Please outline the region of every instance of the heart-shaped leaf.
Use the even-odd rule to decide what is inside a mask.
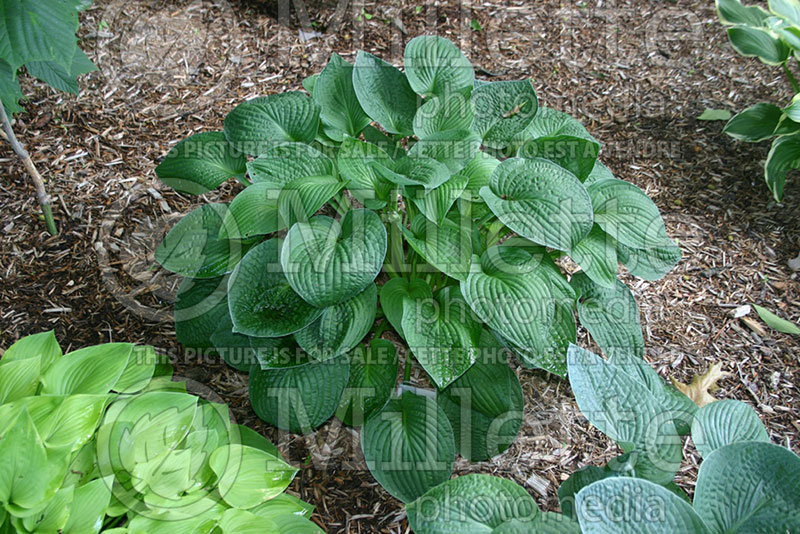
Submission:
[[[414,117],[414,134],[421,139],[437,133],[452,130],[465,130],[471,127],[474,117],[474,111],[471,100],[458,92],[438,96],[434,96],[426,99],[424,104],[418,108]]]
[[[350,375],[348,384],[336,413],[337,417],[346,424],[352,426],[361,426],[365,420],[382,408],[390,398],[397,380],[398,360],[394,344],[387,340],[378,338],[372,340],[368,348],[362,344],[350,353]]]
[[[406,186],[405,191],[404,198],[411,200],[424,216],[432,222],[436,224],[442,224],[455,201],[462,197],[464,191],[468,185],[469,179],[466,175],[459,174],[455,174],[443,184],[431,190],[427,190],[419,186]]]
[[[617,280],[616,276],[618,268],[617,251],[617,243],[614,239],[595,224],[589,234],[576,244],[569,252],[570,257],[580,266],[582,270],[594,283],[607,288],[613,288]]]
[[[228,314],[227,289],[228,281],[226,277],[219,277],[208,279],[200,279],[184,278],[179,287],[174,306],[174,317],[176,337],[180,343],[186,347],[202,349],[214,346],[211,337]]]
[[[155,171],[160,180],[181,193],[200,195],[212,190],[231,177],[244,178],[246,159],[244,154],[235,152],[227,141],[223,132],[208,132],[193,135],[183,140],[173,147],[162,162],[156,167]]]
[[[353,86],[353,65],[341,58],[338,54],[333,53],[329,62],[315,81],[313,97],[321,109],[320,117],[325,131],[331,138],[341,142],[343,135],[357,136],[371,121],[360,105]]]
[[[404,186],[422,186],[428,190],[436,188],[446,182],[450,177],[450,172],[447,165],[432,158],[421,156],[415,157],[404,157],[393,164],[392,169],[376,162],[369,163],[373,168],[385,181]]]
[[[480,135],[484,144],[491,148],[501,149],[511,144],[514,136],[523,131],[533,121],[538,109],[538,100],[530,80],[504,81],[487,83],[477,86],[472,93],[472,101],[475,112],[475,117],[471,129]]]
[[[382,166],[392,169],[393,163],[389,155],[376,145],[345,135],[337,157],[337,161],[340,173],[348,182],[348,189],[352,195],[370,209],[379,209],[386,205],[391,191],[394,187],[392,183],[384,179],[380,174],[370,163],[375,161]]]
[[[419,139],[409,151],[409,158],[429,157],[445,164],[451,174],[458,173],[468,163],[473,159],[480,149],[481,140],[475,133],[468,130],[449,130],[433,133],[426,137]]]
[[[417,107],[417,97],[410,85],[406,75],[390,64],[367,52],[359,51],[353,72],[353,86],[359,102],[369,117],[376,121],[389,133],[407,135],[413,133],[413,120]]]
[[[755,411],[745,403],[735,400],[726,399],[708,404],[697,411],[691,426],[692,440],[701,456],[707,458],[713,451],[734,443],[746,441],[752,441],[769,442],[769,436]]]
[[[404,53],[404,65],[410,85],[415,92],[424,96],[437,95],[447,95],[473,87],[474,71],[472,65],[463,53],[450,41],[439,36],[427,35],[414,38],[407,44]]]
[[[281,252],[282,242],[277,239],[269,239],[253,249],[245,256],[232,274],[228,282],[229,309],[235,332],[257,337],[279,337],[293,333],[305,327],[319,317],[323,310],[307,303],[293,290],[281,268]]]
[[[356,209],[347,212],[340,222],[325,216],[317,216],[304,223],[296,223],[289,231],[283,244],[280,260],[283,270],[290,285],[304,300],[317,307],[327,307],[351,298],[360,292],[377,277],[383,264],[387,247],[386,230],[375,212],[365,209]]]
[[[471,238],[466,228],[446,219],[438,225],[430,221],[420,214],[412,221],[411,230],[403,228],[403,234],[411,247],[430,264],[447,275],[459,280],[466,280],[469,273],[472,253],[472,247]]]
[[[619,261],[624,264],[632,275],[648,280],[658,280],[664,277],[680,260],[682,256],[680,248],[671,240],[666,239],[658,246],[638,249],[629,247],[617,242],[617,252]]]
[[[433,399],[406,391],[398,398],[391,399],[381,410],[366,421],[362,431],[362,449],[370,472],[386,491],[403,502],[408,503],[418,498],[431,488],[449,479],[455,458],[455,446],[452,428],[446,416]]]
[[[512,158],[502,162],[493,172],[489,186],[481,189],[480,194],[494,214],[512,230],[536,243],[565,251],[572,249],[590,232],[593,224],[592,201],[583,185],[574,175],[551,161],[539,158],[532,159]]]
[[[409,298],[413,300],[418,300],[433,299],[433,294],[431,288],[424,280],[417,278],[404,278],[399,277],[388,280],[381,288],[380,295],[380,302],[381,308],[388,321],[401,337],[405,338],[402,328],[403,306],[404,299]]]
[[[255,183],[267,182],[280,185],[285,184],[297,179],[312,176],[335,175],[334,164],[330,158],[315,148],[303,143],[282,143],[269,148],[247,164],[247,170],[251,180]]]

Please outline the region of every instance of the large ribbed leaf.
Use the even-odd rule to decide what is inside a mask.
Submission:
[[[8,63],[14,73],[21,65],[34,61],[52,61],[62,66],[69,72],[74,57],[77,44],[76,32],[78,28],[78,13],[74,6],[65,1],[45,2],[38,0],[4,0],[0,5],[0,59]]]
[[[450,177],[450,171],[446,164],[429,157],[421,156],[414,157],[404,157],[399,160],[390,168],[376,162],[369,163],[373,169],[385,180],[398,185],[407,186],[422,186],[426,189],[433,189],[445,183]]]
[[[321,109],[320,116],[325,133],[336,141],[341,141],[344,135],[357,136],[371,121],[360,105],[353,87],[353,65],[341,58],[338,54],[333,53],[329,62],[315,81],[313,97]]]
[[[473,159],[480,149],[481,140],[473,131],[465,130],[450,130],[434,133],[421,139],[410,149],[408,154],[410,158],[429,157],[445,164],[452,174],[458,173]]]
[[[183,140],[173,147],[162,162],[156,168],[155,172],[162,182],[180,192],[199,195],[214,189],[231,177],[244,178],[246,159],[244,154],[233,151],[222,132],[208,132],[193,135]]]
[[[25,67],[29,74],[41,80],[56,89],[75,94],[79,94],[79,88],[77,82],[77,76],[97,70],[97,66],[92,62],[80,48],[75,46],[73,60],[68,68],[57,61],[36,61],[27,63]]]
[[[472,474],[455,478],[427,491],[422,498],[407,505],[407,512],[410,525],[416,534],[490,534],[496,532],[518,532],[513,530],[502,530],[502,525],[508,521],[519,520],[528,524],[528,530],[518,531],[533,534],[540,532],[527,522],[535,522],[540,514],[538,507],[533,499],[525,489],[510,480],[481,474]]]
[[[291,367],[262,369],[259,365],[254,365],[250,372],[249,385],[250,400],[254,411],[258,417],[276,427],[296,433],[307,433],[319,426],[333,415],[339,403],[349,379],[349,364],[346,354],[323,362],[311,362]]]
[[[487,153],[480,151],[462,170],[459,174],[469,177],[464,196],[469,198],[470,202],[469,207],[473,218],[479,218],[489,214],[490,212],[489,208],[481,198],[479,193],[481,188],[489,185],[491,176],[493,172],[501,162]]]
[[[659,246],[641,249],[628,247],[618,242],[617,251],[619,261],[624,264],[630,273],[635,276],[648,280],[658,280],[664,277],[680,260],[682,256],[680,248],[670,239],[666,239]]]
[[[297,344],[318,361],[326,360],[353,349],[366,335],[373,325],[377,309],[377,286],[373,283],[353,298],[324,309],[320,317],[306,327],[294,334]]]
[[[457,174],[450,177],[446,182],[432,190],[428,190],[419,186],[409,186],[405,187],[404,199],[408,199],[412,201],[422,214],[435,224],[441,224],[447,215],[455,201],[461,197],[469,181],[468,176],[461,174]]]
[[[595,224],[589,234],[580,241],[568,252],[571,257],[591,280],[597,284],[609,288],[614,287],[618,268],[617,251],[617,242],[596,224]]]
[[[411,247],[430,264],[447,275],[462,281],[466,279],[470,269],[472,250],[472,244],[468,229],[455,223],[448,219],[444,220],[438,225],[430,221],[420,213],[412,222],[411,229],[403,228],[403,234]]]
[[[584,534],[709,534],[709,530],[690,504],[664,487],[642,479],[625,477],[614,477],[596,482],[581,490],[577,495],[576,504],[581,530]],[[625,509],[624,519],[620,514]]]
[[[368,116],[377,122],[389,133],[407,135],[413,133],[413,120],[417,107],[417,97],[410,85],[406,75],[390,64],[367,52],[359,51],[353,72],[353,84],[359,103]]]
[[[224,129],[227,140],[237,151],[256,156],[265,152],[274,145],[285,142],[294,142],[311,143],[317,135],[320,107],[309,97],[301,92],[292,91],[253,99],[240,104],[225,117]]]
[[[25,97],[20,88],[18,79],[15,79],[15,71],[4,61],[0,58],[0,103],[5,106],[8,116],[24,110],[19,104],[19,101]]]
[[[220,238],[220,232],[228,210],[228,205],[212,203],[203,205],[183,217],[170,231],[159,245],[155,252],[155,260],[167,270],[192,278],[215,278],[232,271],[244,255],[256,243],[252,241]]]
[[[754,441],[769,442],[769,435],[755,411],[749,406],[741,401],[729,399],[724,399],[706,405],[697,411],[691,426],[692,434],[692,439],[699,453],[706,459],[714,451],[726,445],[746,441]]]
[[[389,399],[397,381],[398,361],[396,350],[393,343],[384,339],[376,338],[371,341],[368,348],[364,345],[360,345],[350,353],[350,375],[347,387],[336,413],[337,417],[347,425],[356,426],[361,426],[367,418],[381,409]]]
[[[480,194],[494,214],[512,230],[536,243],[565,251],[570,250],[589,234],[593,224],[592,201],[582,183],[572,174],[553,162],[539,158],[532,159],[512,158],[501,163],[492,174],[489,186],[481,189]]]
[[[501,149],[512,143],[514,136],[521,132],[531,123],[538,110],[538,101],[532,85],[528,79],[519,81],[502,81],[483,84],[475,88],[471,97],[475,111],[475,117],[471,128],[481,136],[483,143],[488,147]]]
[[[474,116],[474,111],[471,100],[460,93],[451,93],[440,97],[436,96],[428,98],[422,106],[418,108],[414,117],[414,134],[421,139],[439,132],[470,129]]]
[[[376,278],[383,264],[387,246],[386,230],[376,213],[366,209],[356,209],[347,212],[340,222],[326,216],[317,216],[304,223],[297,223],[288,231],[281,255],[281,265],[290,285],[305,300],[317,307],[326,307],[346,300],[359,293]]]
[[[386,491],[403,502],[408,503],[418,498],[431,488],[449,479],[455,458],[455,448],[452,428],[446,416],[431,397],[417,395],[407,391],[401,397],[390,400],[382,409],[367,420],[362,431],[362,449],[370,472]]]
[[[388,280],[381,288],[380,295],[380,302],[381,308],[386,318],[401,337],[406,338],[402,328],[403,308],[403,301],[407,298],[424,300],[427,299],[433,300],[433,294],[431,288],[424,280],[417,278],[410,278],[399,277]]]
[[[555,512],[544,512],[537,515],[532,521],[528,521],[513,519],[504,523],[492,531],[493,534],[581,534],[581,530],[579,524],[566,516]]]
[[[226,363],[237,370],[244,372],[249,372],[251,366],[257,362],[255,355],[255,351],[251,346],[251,338],[246,335],[234,332],[233,323],[228,312],[227,302],[226,300],[225,311],[225,316],[220,319],[216,328],[210,338],[211,343],[215,350]]]
[[[283,143],[268,149],[253,160],[247,163],[247,171],[253,183],[268,182],[276,184],[286,184],[296,179],[310,176],[329,175],[335,175],[335,169],[332,160],[317,149],[303,143]]]
[[[224,277],[201,279],[184,278],[179,287],[174,306],[174,316],[176,337],[179,342],[186,347],[195,348],[208,348],[213,346],[212,336],[228,315],[228,303],[227,298],[228,280]]]
[[[277,239],[271,239],[262,243],[250,251],[242,260],[230,277],[228,284],[229,309],[235,332],[258,337],[278,337],[293,333],[303,328],[320,316],[322,310],[307,303],[292,289],[281,269],[280,256],[282,242]]]
[[[707,524],[712,534],[741,533],[764,534],[791,533],[800,531],[800,458],[788,449],[770,443],[756,442],[739,442],[720,448],[708,455],[700,466],[694,498],[694,508]]]
[[[406,46],[404,53],[404,65],[410,85],[415,92],[424,96],[437,95],[448,95],[472,87],[474,79],[474,70],[471,64],[464,54],[450,41],[438,36],[429,35],[415,37]]]
[[[663,246],[668,239],[665,226],[658,209],[651,199],[640,189],[631,183],[615,179],[595,182],[588,189],[594,211],[594,221],[610,236],[626,246],[639,249],[644,249]]]
[[[584,186],[588,188],[588,187],[596,182],[602,181],[608,179],[615,179],[613,174],[608,167],[598,160],[593,167],[591,172],[588,177],[584,181]]]
[[[389,155],[376,145],[349,136],[345,136],[337,156],[338,167],[342,177],[348,181],[348,189],[352,195],[370,209],[378,209],[386,205],[394,185],[382,177],[370,163],[374,161],[380,163],[383,167],[391,168],[393,164]]]

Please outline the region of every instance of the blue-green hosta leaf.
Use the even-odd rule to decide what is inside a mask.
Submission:
[[[770,12],[784,18],[795,26],[800,25],[800,4],[798,4],[797,0],[769,0],[768,4]]]
[[[346,354],[325,361],[306,363],[292,367],[263,369],[256,364],[250,371],[249,392],[251,403],[256,414],[263,420],[276,427],[295,433],[307,433],[318,427],[332,416],[336,410],[349,379],[349,363]]]
[[[243,258],[228,281],[228,291],[229,309],[235,332],[257,337],[279,337],[293,333],[305,327],[319,317],[323,310],[306,303],[291,287],[281,267],[281,250],[283,243],[278,239],[269,239],[253,249]]]
[[[515,137],[515,141],[519,142],[520,146],[517,152],[518,156],[529,158],[539,157],[553,161],[568,170],[583,182],[590,174],[595,164],[600,148],[599,142],[590,135],[580,122],[567,114],[541,105],[533,120],[526,129]]]
[[[384,207],[389,199],[389,195],[395,185],[384,179],[381,175],[370,163],[374,161],[383,166],[391,169],[393,165],[391,157],[378,146],[349,136],[345,136],[337,157],[338,167],[342,177],[348,180],[348,189],[352,195],[370,209],[378,209]]]
[[[468,130],[449,130],[435,133],[421,139],[410,149],[408,154],[410,158],[430,157],[445,164],[452,174],[457,173],[473,159],[480,149],[481,141],[477,134]]]
[[[86,484],[75,487],[68,520],[61,530],[62,534],[97,534],[102,526],[111,496],[111,486],[114,480],[110,477],[94,479]]]
[[[411,229],[403,228],[403,234],[411,247],[430,264],[437,269],[458,280],[466,280],[470,270],[472,251],[471,238],[467,229],[447,219],[438,225],[428,220],[420,213],[412,222]]]
[[[244,178],[246,159],[244,154],[233,150],[222,132],[207,132],[193,135],[183,140],[173,147],[162,162],[156,168],[156,174],[162,182],[180,192],[195,195],[203,194],[216,188],[231,177]]]
[[[474,117],[474,111],[471,100],[460,93],[456,92],[441,96],[435,96],[428,98],[422,106],[418,108],[414,117],[414,134],[421,139],[436,133],[452,130],[465,130],[471,127]]]
[[[20,112],[24,110],[18,103],[24,96],[20,88],[18,79],[15,78],[15,72],[5,60],[0,59],[0,102],[5,108],[9,117],[16,113]]]
[[[464,212],[468,208],[472,218],[477,219],[488,215],[490,212],[489,208],[481,198],[479,194],[481,188],[489,185],[491,176],[496,167],[500,164],[499,160],[484,152],[480,151],[462,170],[459,174],[469,177],[464,196],[468,203],[464,202],[460,203],[460,209]]]
[[[97,70],[96,66],[86,55],[80,48],[76,46],[72,62],[68,68],[56,61],[36,61],[27,63],[25,67],[28,73],[56,89],[63,91],[72,93],[77,95],[79,91],[77,83],[77,77],[83,74]]]
[[[390,168],[377,162],[371,162],[370,164],[380,177],[389,182],[404,186],[422,186],[428,190],[436,188],[446,182],[450,177],[450,171],[446,164],[429,157],[420,156],[412,157],[406,156],[399,160]]]
[[[680,248],[671,240],[667,239],[659,246],[641,249],[628,247],[618,242],[617,251],[619,261],[624,264],[630,273],[635,276],[648,280],[658,280],[664,277],[680,260],[682,256]]]
[[[16,421],[11,427],[5,430],[0,441],[0,456],[5,459],[0,464],[0,503],[29,509],[40,504],[46,496],[47,472],[47,453],[27,410],[23,409]]]
[[[417,93],[425,96],[438,95],[447,95],[458,92],[473,86],[474,78],[474,70],[471,64],[464,54],[450,41],[438,36],[428,35],[415,37],[406,46],[404,53],[404,65],[411,88]]]
[[[479,358],[469,370],[437,395],[437,402],[452,424],[458,453],[472,462],[484,461],[503,452],[513,443],[522,425],[523,405],[522,388],[516,375],[506,363],[501,346],[495,341],[481,344]],[[488,341],[492,341],[492,335],[486,332],[482,336]]]
[[[228,211],[228,205],[213,203],[203,205],[183,217],[170,231],[155,251],[155,260],[167,270],[192,278],[214,278],[230,272],[253,245],[254,241],[220,238],[220,232]]]
[[[577,495],[576,504],[581,531],[585,534],[710,534],[709,530],[704,522],[688,503],[664,487],[643,479],[624,477],[613,477],[598,481],[582,489]],[[624,519],[620,514],[620,510],[626,510]]]
[[[0,359],[0,366],[14,361],[37,357],[41,359],[40,367],[43,372],[54,362],[62,356],[62,351],[53,331],[44,332],[23,337],[7,348]]]
[[[529,534],[532,532],[535,534],[581,534],[580,525],[568,517],[559,513],[549,512],[544,512],[539,514],[531,521],[526,521],[513,519],[504,523],[492,531],[492,534]]]
[[[591,172],[588,177],[584,181],[584,186],[588,188],[591,185],[597,182],[609,179],[615,179],[613,174],[608,167],[598,160],[593,167]]]
[[[258,449],[237,444],[231,444],[219,448],[211,455],[210,466],[219,478],[217,487],[222,498],[231,506],[242,509],[252,508],[280,494],[288,487],[298,470],[287,464],[283,460]]]
[[[449,479],[455,459],[455,446],[452,428],[446,416],[433,399],[406,391],[398,398],[391,399],[381,410],[366,421],[362,431],[362,449],[370,472],[388,493],[406,503],[416,500],[431,488]]]
[[[497,477],[480,474],[470,474],[453,479],[430,489],[419,499],[407,505],[407,511],[410,525],[416,534],[489,534],[497,532],[504,523],[515,520],[526,522],[536,521],[540,514],[538,507],[533,499],[525,489],[512,481]],[[523,532],[534,533],[540,532],[533,528]]]
[[[247,172],[254,183],[267,182],[280,185],[286,184],[300,178],[312,176],[335,175],[335,166],[330,158],[315,148],[303,143],[295,142],[288,142],[271,147],[247,164]]]
[[[613,288],[617,280],[616,276],[618,268],[617,251],[617,243],[614,239],[595,224],[589,234],[576,244],[569,252],[570,257],[580,266],[582,270],[593,282],[604,287]]]
[[[641,189],[626,181],[615,179],[595,182],[588,189],[594,211],[594,221],[613,238],[628,247],[644,249],[662,246],[667,240],[665,224],[655,204]]]
[[[781,109],[773,104],[765,103],[759,103],[741,112],[731,119],[726,125],[723,131],[735,139],[751,142],[758,142],[769,138],[773,136],[781,120],[783,113]]]
[[[696,413],[692,425],[692,439],[701,455],[706,458],[714,451],[729,444],[745,441],[754,441],[769,442],[769,436],[755,411],[748,405],[740,401],[725,399],[702,406]]]
[[[732,27],[728,29],[728,35],[733,48],[740,54],[746,57],[757,57],[764,63],[770,65],[779,65],[787,60],[791,49],[779,38],[765,28],[752,27],[742,25]]]
[[[350,426],[361,426],[365,420],[382,408],[389,399],[397,380],[398,360],[394,344],[387,340],[378,338],[371,341],[368,348],[364,344],[358,347],[350,353],[350,375],[347,387],[338,407],[336,415],[341,421]]]
[[[603,287],[595,283],[584,273],[579,272],[572,277],[571,284],[580,295],[577,307],[580,322],[589,332],[594,340],[607,355],[611,356],[620,351],[644,357],[644,344],[638,306],[630,289],[618,279],[611,288]]]
[[[536,243],[565,251],[570,250],[590,232],[593,224],[592,201],[582,183],[572,174],[553,162],[539,158],[532,159],[510,158],[501,163],[492,174],[490,185],[481,189],[480,194],[494,214],[512,230]]]
[[[122,374],[126,367],[134,346],[128,343],[111,343],[88,347],[74,351],[65,355],[48,368],[41,378],[42,388],[40,394],[64,395],[75,394],[105,394],[109,392]]]
[[[471,128],[482,137],[483,144],[491,148],[502,149],[512,143],[514,136],[523,131],[532,121],[538,110],[538,99],[529,79],[519,81],[505,81],[493,82],[481,85],[475,88],[471,98],[475,112],[475,117]]]
[[[424,280],[417,278],[408,278],[398,277],[389,279],[381,288],[380,295],[380,305],[388,321],[399,335],[405,339],[405,336],[402,328],[403,306],[403,302],[405,298],[417,299],[422,300],[429,299],[433,299],[433,294],[431,288]]]
[[[581,411],[588,420],[602,432],[619,443],[625,452],[635,451],[637,455],[636,463],[641,476],[659,483],[667,484],[672,480],[680,464],[682,452],[681,440],[674,425],[672,413],[666,413],[658,400],[642,382],[627,373],[624,366],[619,366],[573,344],[569,349],[567,360],[570,383]]]
[[[224,124],[225,135],[229,143],[238,151],[255,156],[262,154],[275,145],[284,142],[292,142],[311,143],[316,136],[319,123],[320,107],[308,96],[296,90],[283,93],[256,98],[238,105],[225,117]]]
[[[32,61],[52,61],[61,65],[69,72],[77,44],[76,32],[78,28],[78,14],[76,9],[67,2],[42,2],[38,0],[6,0],[0,6],[0,57],[10,65],[13,73],[21,66]]]
[[[357,136],[371,121],[360,105],[353,87],[353,66],[334,52],[328,64],[316,79],[313,92],[313,98],[319,105],[321,109],[320,117],[322,122],[323,129],[333,140],[342,141],[343,135]]]
[[[794,169],[800,169],[800,134],[777,137],[773,142],[767,158],[765,173],[766,182],[776,201],[782,201],[786,175],[789,170]]]
[[[396,161],[402,158],[406,153],[405,149],[401,140],[387,134],[370,124],[363,130],[362,134],[365,141],[375,145],[388,154],[392,160]]]
[[[176,336],[178,341],[186,347],[195,348],[208,348],[213,346],[211,337],[228,313],[227,291],[228,281],[224,276],[210,279],[199,279],[185,278],[179,287],[174,306],[174,316]]]
[[[296,223],[289,231],[283,244],[280,262],[289,284],[306,302],[318,307],[326,307],[346,300],[359,293],[376,278],[383,264],[387,247],[387,237],[385,227],[376,213],[367,209],[356,209],[347,212],[340,221],[326,216],[315,216],[306,223]]]
[[[323,361],[351,350],[364,338],[374,324],[377,307],[377,286],[373,283],[356,296],[343,302],[325,308],[319,318],[303,329],[295,333],[294,336],[299,346],[318,361]]]
[[[39,384],[39,379],[41,372],[41,356],[10,361],[0,365],[0,405],[12,402],[35,394]]]
[[[344,188],[345,184],[331,175],[301,177],[283,185],[266,182],[255,183],[239,193],[231,203],[221,230],[221,237],[239,239],[272,233],[286,228],[299,221],[305,221],[316,212],[332,197]]]
[[[321,74],[317,73],[309,76],[303,79],[301,83],[303,87],[309,94],[313,96],[314,91],[316,84],[316,82]]]
[[[742,24],[757,27],[762,26],[764,22],[770,15],[769,13],[759,6],[755,5],[751,6],[743,6],[740,0],[716,0],[716,6],[720,21],[724,24]]]
[[[367,52],[359,51],[357,56],[353,73],[353,86],[359,102],[369,117],[377,122],[389,133],[407,135],[413,133],[413,120],[417,107],[417,97],[410,85],[406,75],[390,64]]]
[[[405,191],[404,198],[412,201],[422,214],[435,224],[441,224],[457,199],[461,198],[468,183],[469,179],[466,175],[456,174],[444,183],[431,191],[419,186],[409,186],[405,187]]]
[[[706,457],[700,467],[694,499],[694,508],[707,524],[712,534],[723,534],[731,532],[745,532],[757,534],[796,532],[800,529],[800,458],[789,450],[771,443],[755,442],[739,442],[717,449]]]

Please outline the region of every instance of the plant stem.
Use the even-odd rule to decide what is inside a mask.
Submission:
[[[22,161],[34,185],[37,199],[41,208],[48,231],[51,235],[57,235],[58,231],[54,220],[50,203],[50,199],[45,189],[43,180],[34,165],[28,153],[24,147],[17,139],[13,131],[9,118],[6,113],[4,106],[0,103],[0,122],[6,138],[14,151]]]
[[[791,84],[795,93],[800,93],[800,86],[798,82],[788,66],[787,62],[782,63],[783,69]]]

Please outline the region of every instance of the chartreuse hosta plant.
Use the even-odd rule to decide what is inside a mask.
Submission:
[[[408,503],[450,477],[456,452],[476,462],[505,451],[520,429],[523,403],[520,382],[505,361],[509,350],[525,365],[565,376],[567,346],[576,339],[576,316],[599,344],[641,353],[642,339],[637,306],[629,289],[616,278],[619,262],[635,275],[651,280],[661,277],[681,258],[655,205],[638,187],[616,178],[597,160],[600,144],[570,115],[540,106],[530,80],[486,83],[476,80],[470,62],[449,40],[425,35],[407,43],[403,72],[369,53],[359,52],[353,65],[335,54],[321,73],[304,80],[307,92],[287,92],[243,102],[225,117],[224,131],[195,134],[177,144],[155,171],[162,181],[183,193],[202,194],[234,176],[244,187],[230,203],[204,204],[180,220],[156,250],[156,260],[167,269],[185,276],[175,306],[177,337],[188,348],[216,350],[230,365],[248,372],[252,407],[263,420],[295,432],[310,431],[335,414],[347,424],[363,425],[362,447],[372,474],[393,495]],[[380,336],[391,328],[408,348],[403,381],[408,384],[414,358],[436,388],[435,397],[404,386],[395,393],[399,367],[394,344]],[[567,256],[581,269],[568,280],[560,257]]]
[[[4,351],[0,364],[0,533],[108,534],[208,533],[315,534],[323,531],[307,518],[314,508],[284,492],[298,470],[287,464],[273,445],[258,434],[229,420],[228,406],[207,401],[187,392],[185,383],[171,381],[171,366],[161,363],[152,347],[138,347],[124,342],[87,347],[64,355],[51,331],[23,338]]]
[[[772,138],[772,143],[765,166],[765,180],[776,200],[780,201],[783,197],[786,175],[789,170],[800,169],[800,87],[790,67],[790,63],[800,66],[800,2],[796,0],[768,0],[768,11],[757,5],[745,6],[738,0],[716,0],[717,10],[722,23],[730,26],[727,31],[732,45],[737,52],[745,56],[757,57],[766,64],[782,67],[796,94],[789,105],[782,108],[770,103],[760,103],[741,112],[730,120],[723,131],[737,139],[749,142],[758,142]]]

